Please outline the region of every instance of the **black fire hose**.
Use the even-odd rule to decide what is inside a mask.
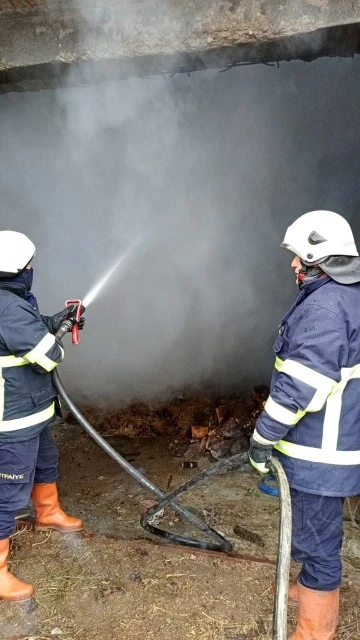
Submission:
[[[122,456],[92,427],[73,402],[67,393],[56,370],[52,374],[55,386],[59,395],[66,404],[78,422],[100,447],[135,480],[159,499],[158,503],[146,511],[141,518],[140,524],[146,530],[152,534],[178,544],[208,550],[228,552],[232,551],[232,544],[194,513],[176,501],[178,497],[218,473],[232,469],[243,471],[250,469],[247,453],[235,455],[230,458],[221,460],[211,468],[185,482],[168,495],[143,474],[134,467]],[[287,640],[287,604],[291,546],[291,526],[292,521],[290,493],[288,482],[281,464],[277,458],[270,457],[268,462],[271,470],[274,474],[279,488],[280,506],[280,517],[279,536],[274,603],[273,630],[273,640]],[[154,526],[150,521],[167,505],[214,541],[210,543],[169,532]],[[59,341],[72,326],[71,321],[65,321],[56,336]]]
[[[236,469],[245,472],[251,469],[247,452],[230,457],[227,459],[222,459],[212,467],[193,477],[181,485],[171,493],[164,495],[163,499],[144,513],[141,518],[140,523],[143,528],[149,532],[160,537],[167,538],[167,532],[159,529],[150,524],[150,520],[155,518],[158,513],[170,505],[177,498],[181,495],[197,486],[209,478],[221,472]]]
[[[287,606],[289,573],[290,569],[292,518],[290,492],[286,476],[280,461],[274,457],[270,457],[268,464],[277,481],[280,499],[280,523],[274,599],[273,634],[273,640],[287,640]],[[171,504],[171,501],[217,473],[234,469],[247,472],[251,467],[247,453],[236,455],[220,461],[213,467],[192,478],[181,485],[171,493],[164,497],[160,502],[149,509],[141,518],[141,526],[152,534],[167,538],[167,533],[149,524],[149,519],[153,517],[163,509]]]
[[[81,413],[69,396],[63,386],[57,371],[53,371],[53,380],[56,388],[59,395],[69,408],[77,420],[85,430],[102,449],[130,475],[135,480],[142,486],[156,496],[161,501],[168,496],[156,485],[143,474],[134,467],[109,444],[92,426]],[[172,499],[168,502],[172,509],[216,542],[209,543],[168,532],[157,529],[155,534],[179,544],[208,550],[225,551],[232,551],[232,544],[216,531],[207,525],[205,521],[182,505],[178,504],[175,500]]]

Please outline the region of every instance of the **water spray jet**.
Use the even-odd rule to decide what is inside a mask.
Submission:
[[[204,471],[181,485],[171,493],[167,494],[131,464],[108,443],[85,418],[67,393],[56,370],[52,374],[54,384],[59,395],[79,423],[95,442],[126,472],[143,487],[155,495],[158,500],[157,504],[146,511],[141,518],[140,524],[148,532],[165,540],[189,547],[226,552],[232,552],[232,544],[221,534],[209,526],[204,520],[191,510],[178,503],[177,499],[182,495],[218,473],[233,469],[245,471],[249,467],[248,454],[240,454],[221,460],[213,467]],[[280,502],[280,521],[273,622],[273,640],[287,640],[287,611],[288,585],[290,566],[291,532],[292,527],[290,489],[282,465],[277,459],[269,458],[268,465],[278,481]],[[76,304],[75,315],[64,321],[56,335],[56,339],[61,339],[68,331],[72,331],[72,344],[78,344],[80,340],[77,324],[86,307],[92,303],[121,264],[124,264],[134,248],[133,244],[117,261],[84,298],[82,303],[79,299],[68,300],[65,305]],[[155,516],[166,507],[170,507],[179,515],[210,538],[213,542],[207,542],[164,530],[151,524]]]
[[[86,308],[94,301],[105,287],[108,282],[112,276],[116,273],[121,265],[124,266],[130,256],[134,252],[135,247],[139,246],[139,241],[135,241],[122,255],[111,267],[93,287],[85,296],[82,301],[83,306]]]

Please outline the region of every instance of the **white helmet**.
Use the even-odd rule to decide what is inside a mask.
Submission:
[[[28,237],[21,233],[13,231],[0,231],[0,277],[12,276],[24,270],[26,266],[30,263],[35,254],[36,249],[34,244]]]
[[[307,213],[298,218],[287,230],[281,247],[288,249],[300,257],[303,262],[308,265],[317,264],[329,256],[359,256],[352,231],[350,225],[343,217],[336,213],[329,211],[320,210]]]

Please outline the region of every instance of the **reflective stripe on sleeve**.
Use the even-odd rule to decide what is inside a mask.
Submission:
[[[256,428],[255,429],[253,433],[253,439],[257,442],[261,444],[268,445],[272,446],[278,442],[278,440],[272,441],[260,435]]]
[[[38,365],[39,365],[48,372],[51,372],[59,363],[50,359],[48,356],[44,355],[38,355],[36,361]]]
[[[322,391],[328,395],[336,381],[324,375],[319,373],[311,368],[290,359],[284,361],[281,371],[313,387],[317,390]]]
[[[296,414],[276,402],[270,396],[267,401],[264,408],[266,412],[270,417],[279,422],[285,425],[289,426],[293,426],[305,415],[305,411],[298,410]]]
[[[309,367],[290,359],[283,361],[277,357],[275,363],[275,368],[280,372],[288,375],[314,388],[315,392],[313,397],[308,405],[304,409],[303,416],[307,412],[315,412],[321,410],[332,391],[339,384],[334,380],[326,376],[315,371]]]
[[[46,409],[31,415],[24,417],[16,419],[10,420],[0,420],[0,432],[14,431],[25,428],[37,425],[50,419],[54,416],[55,412],[55,404],[54,402]]]
[[[47,333],[40,341],[33,350],[29,352],[23,357],[27,360],[32,364],[36,363],[42,367],[49,372],[56,367],[59,363],[53,360],[46,355],[49,350],[52,349],[55,344],[55,337],[53,334]]]
[[[45,354],[54,346],[55,342],[55,337],[53,334],[47,333],[39,342],[33,349],[24,356],[29,362],[33,363],[38,362],[38,356],[41,356]]]

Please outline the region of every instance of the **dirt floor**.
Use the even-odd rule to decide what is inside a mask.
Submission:
[[[58,637],[64,640],[129,640],[158,638],[162,640],[220,640],[271,639],[274,574],[278,527],[278,499],[261,494],[257,489],[258,475],[230,472],[210,480],[183,499],[183,503],[192,507],[234,544],[235,557],[158,544],[138,526],[143,501],[152,498],[128,476],[76,427],[63,425],[55,431],[61,454],[61,476],[59,484],[63,506],[71,513],[83,517],[88,531],[95,535],[61,535],[20,531],[13,539],[12,568],[19,577],[33,582],[36,588],[36,600],[30,605],[12,605],[0,603],[0,640],[43,640]],[[138,468],[142,469],[163,489],[172,489],[197,473],[198,469],[183,469],[181,458],[172,456],[173,436],[138,440],[112,437],[108,441]],[[341,617],[337,638],[343,640],[360,639],[359,601],[360,595],[360,558],[345,556],[344,562],[348,583],[342,594]],[[167,530],[195,534],[169,510],[158,524]],[[360,538],[360,531],[346,523],[346,538],[357,548]],[[233,529],[237,525],[258,536],[246,540],[235,535]],[[240,558],[245,555],[254,556],[265,562],[246,562]],[[296,612],[289,610],[289,632],[293,628]],[[296,566],[291,571],[296,576]]]

